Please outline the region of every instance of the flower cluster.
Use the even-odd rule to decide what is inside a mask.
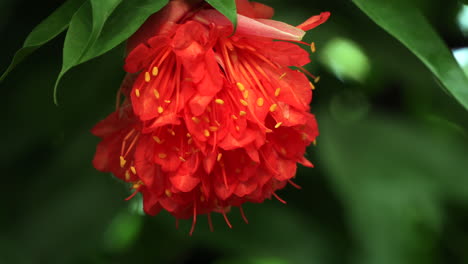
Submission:
[[[165,8],[149,18],[128,42],[128,52],[124,68],[127,74],[117,97],[124,96],[124,101],[118,104],[117,110],[93,128],[92,133],[102,138],[92,162],[97,170],[112,173],[122,180],[131,184],[136,193],[142,193],[145,213],[155,215],[163,208],[179,219],[193,218],[192,233],[198,214],[221,213],[229,224],[226,214],[232,206],[241,208],[244,202],[260,203],[273,196],[281,200],[274,192],[289,184],[295,175],[297,163],[312,167],[311,163],[304,158],[305,149],[318,135],[316,120],[309,110],[314,85],[308,80],[302,67],[309,62],[309,54],[297,45],[306,31],[326,21],[330,13],[312,17],[297,27],[269,19],[274,13],[270,7],[245,0],[237,0],[238,25],[234,35],[232,24],[220,13],[206,4],[192,1],[171,1]]]

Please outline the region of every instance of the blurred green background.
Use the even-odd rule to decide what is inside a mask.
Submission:
[[[0,263],[190,263],[241,264],[416,263],[468,263],[468,113],[440,85],[426,67],[406,48],[376,25],[353,4],[345,0],[322,1],[264,0],[276,9],[275,18],[295,25],[322,11],[332,11],[332,17],[327,23],[308,33],[306,42],[315,41],[318,51],[312,55],[311,71],[321,76],[313,99],[312,110],[317,116],[321,133],[317,146],[309,149],[308,157],[317,167],[313,169],[300,168],[295,181],[304,188],[299,191],[289,186],[278,194],[289,202],[286,206],[273,199],[262,204],[249,204],[244,207],[250,223],[245,225],[236,209],[228,215],[234,227],[231,231],[219,214],[214,216],[215,233],[209,232],[205,217],[200,217],[193,237],[187,236],[191,221],[182,221],[177,231],[172,216],[164,212],[155,217],[143,216],[138,198],[127,202],[128,188],[110,175],[95,171],[91,162],[98,139],[90,134],[91,127],[114,109],[115,93],[123,77],[123,46],[73,69],[64,77],[59,90],[59,108],[54,105],[52,99],[53,84],[60,69],[64,35],[45,45],[14,70],[0,86],[5,99],[0,106],[4,116],[0,139],[2,172],[0,199]],[[1,41],[0,71],[3,72],[29,32],[63,2],[59,1],[0,0],[0,25]],[[468,72],[468,28],[468,7],[455,0],[413,0],[419,7]]]

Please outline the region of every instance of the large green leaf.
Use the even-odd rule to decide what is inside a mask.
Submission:
[[[468,203],[466,170],[468,171],[466,147],[463,140],[449,133],[441,132],[437,134],[430,128],[381,116],[346,125],[338,124],[326,115],[321,124],[321,139],[318,145],[321,156],[321,166],[329,172],[330,180],[342,200],[350,220],[349,225],[354,233],[359,251],[356,263],[402,263],[430,263],[434,255],[433,246],[441,229],[443,210],[442,205],[447,202]]]
[[[64,74],[74,66],[79,64],[89,48],[90,48],[97,39],[107,19],[122,0],[90,0],[90,2],[85,3],[72,18],[68,32],[65,39],[63,53],[63,64],[54,88],[54,100],[57,104],[56,89],[60,80]]]
[[[224,15],[232,22],[234,26],[234,30],[235,30],[237,23],[237,10],[235,0],[206,0],[210,5]]]
[[[401,42],[415,54],[433,73],[456,99],[468,110],[468,79],[457,63],[449,49],[431,26],[427,20],[418,9],[411,5],[411,1],[395,0],[369,1],[370,0],[353,0],[354,3],[363,11],[376,23]]]
[[[60,81],[64,74],[73,67],[89,60],[103,54],[121,43],[137,30],[150,15],[160,10],[169,0],[136,0],[132,1],[112,0],[90,0],[90,2],[82,6],[72,19],[69,30],[66,37],[64,47],[64,53],[62,69],[57,79],[54,90],[54,102],[57,103],[57,88]]]
[[[21,49],[17,51],[10,65],[0,77],[1,82],[11,70],[25,58],[37,49],[57,36],[67,28],[72,17],[77,10],[83,3],[86,0],[71,0],[67,1],[37,26],[28,36]]]

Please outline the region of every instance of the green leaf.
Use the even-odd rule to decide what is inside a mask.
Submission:
[[[81,63],[83,57],[99,36],[105,22],[112,12],[122,0],[90,0],[90,2],[85,3],[72,18],[65,40],[63,52],[63,59],[62,68],[56,81],[54,89],[54,101],[57,105],[57,96],[56,91],[60,80],[65,73],[73,67]]]
[[[60,81],[64,74],[73,67],[99,56],[115,47],[124,41],[134,33],[148,17],[158,11],[167,4],[168,0],[136,0],[132,1],[112,0],[91,0],[90,3],[83,5],[73,18],[65,40],[64,49],[64,55],[62,69],[57,79],[54,90],[54,101],[57,105],[57,88]]]
[[[381,1],[353,0],[353,2],[377,24],[401,42],[415,54],[432,72],[455,98],[468,110],[468,79],[457,63],[449,49],[431,26],[425,17],[408,1],[383,0]]]
[[[214,8],[224,15],[232,22],[234,27],[234,31],[235,31],[237,24],[237,10],[235,2],[235,0],[206,0],[207,4],[208,3]]]
[[[161,9],[167,4],[168,0],[161,0],[157,1],[153,0],[136,0],[132,1],[123,1],[114,11],[107,21],[99,37],[83,58],[83,62],[98,56],[99,56],[115,47],[130,37],[145,21],[148,17]]]
[[[318,146],[321,159],[319,163],[329,174],[329,179],[346,208],[350,226],[358,244],[360,259],[355,263],[429,263],[434,255],[433,246],[437,239],[436,233],[440,231],[443,219],[443,204],[447,202],[468,203],[466,188],[468,180],[465,176],[468,169],[467,162],[466,144],[461,137],[457,138],[449,133],[434,134],[434,127],[427,127],[382,116],[347,124],[339,124],[328,116],[323,116],[321,124],[321,139]],[[415,262],[416,259],[427,261]]]
[[[10,65],[0,77],[0,81],[2,81],[14,67],[37,49],[57,36],[67,28],[72,17],[76,11],[82,4],[86,0],[69,0],[56,10],[48,17],[37,26],[33,30],[28,36],[21,49],[17,51]]]

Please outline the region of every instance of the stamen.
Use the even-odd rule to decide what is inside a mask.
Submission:
[[[283,79],[287,74],[285,71],[284,73],[280,75],[279,80]]]
[[[239,206],[239,209],[242,217],[246,224],[248,224],[249,223],[247,218],[246,217],[243,209],[242,206]]]
[[[208,221],[210,232],[214,232],[213,224],[212,223],[211,214],[209,213],[207,214],[208,220]]]
[[[201,123],[200,122],[200,119],[196,117],[192,117],[192,120],[197,124]]]
[[[282,122],[278,122],[275,126],[275,128],[279,128],[282,124]]]
[[[125,158],[122,156],[120,156],[120,167],[123,168],[125,166],[126,162]]]
[[[245,106],[248,106],[247,100],[246,102],[244,99],[240,99],[240,103]]]
[[[164,100],[164,102],[169,104],[170,102],[171,104],[171,100]]]
[[[206,129],[204,130],[204,134],[207,138],[208,137],[210,136],[210,132]]]
[[[161,98],[160,97],[160,94],[158,90],[154,89],[153,91],[156,98],[157,99]]]
[[[222,105],[224,104],[224,101],[221,99],[217,99],[216,98],[215,103]]]
[[[234,120],[238,120],[238,117],[234,115],[232,115],[232,117]]]
[[[242,92],[245,90],[245,87],[242,83],[238,82],[236,83],[238,84],[236,84],[239,90]]]
[[[165,190],[165,194],[167,197],[171,197],[172,196],[172,192],[168,189]]]
[[[259,107],[262,107],[264,103],[264,99],[261,97],[259,98],[258,98],[256,102]]]
[[[302,189],[302,187],[293,182],[294,181],[288,180],[289,184],[290,184],[294,187],[298,189]]]
[[[223,211],[222,213],[226,223],[228,226],[228,227],[232,229],[232,226],[228,218],[227,217],[226,213]]]
[[[280,198],[277,194],[273,192],[274,193],[272,193],[275,198],[279,201],[284,204],[287,204],[287,202]]]
[[[217,161],[219,162],[220,161],[222,157],[222,153],[219,153],[217,156]]]
[[[280,93],[281,89],[279,88],[278,87],[275,91],[275,97],[278,97]]]
[[[128,170],[126,171],[125,172],[125,180],[128,181],[129,181],[131,176]]]
[[[246,112],[244,111],[240,111],[239,114],[241,116],[245,116],[246,114]]]
[[[175,136],[175,131],[173,129],[169,129],[167,130],[168,132],[169,133],[173,136]]]
[[[236,127],[235,127],[237,131],[240,131],[240,127],[236,125]]]
[[[163,140],[162,140],[158,137],[157,136],[153,136],[153,139],[159,144],[161,144],[165,141]]]
[[[248,98],[249,92],[250,91],[246,90],[243,92],[243,96],[246,100]]]
[[[311,50],[314,54],[316,51],[316,47],[314,42],[313,42],[310,44]]]
[[[150,82],[151,78],[150,77],[150,73],[149,72],[145,72],[145,80],[146,82]]]
[[[167,155],[166,153],[159,153],[158,156],[159,158],[164,159],[168,156]]]
[[[197,214],[196,207],[196,203],[194,203],[193,216],[192,224],[189,234],[191,237],[193,233],[195,228],[197,217],[196,219]]]
[[[140,90],[139,89],[135,89],[135,95],[138,97],[140,97]]]
[[[160,114],[164,112],[164,111],[163,107],[159,106],[158,109],[158,113]]]
[[[318,83],[320,80],[320,76],[318,76],[314,79],[314,83]]]
[[[315,87],[313,83],[311,82],[309,82],[311,89],[311,90],[315,90]]]
[[[138,174],[136,172],[136,168],[134,166],[130,166],[130,170],[131,170],[133,174]]]
[[[188,133],[185,135],[189,138],[191,138],[191,134],[189,133]]]
[[[315,147],[317,145],[317,141],[315,140],[312,142]]]
[[[277,108],[278,105],[276,104],[272,104],[269,109],[270,112],[274,112]]]
[[[209,129],[211,132],[215,132],[218,131],[219,128],[215,126],[210,126]]]
[[[179,158],[182,162],[186,162],[186,160],[181,156],[179,156]]]
[[[156,77],[158,75],[159,71],[158,67],[154,66],[156,67],[153,67],[152,71],[152,75]]]

